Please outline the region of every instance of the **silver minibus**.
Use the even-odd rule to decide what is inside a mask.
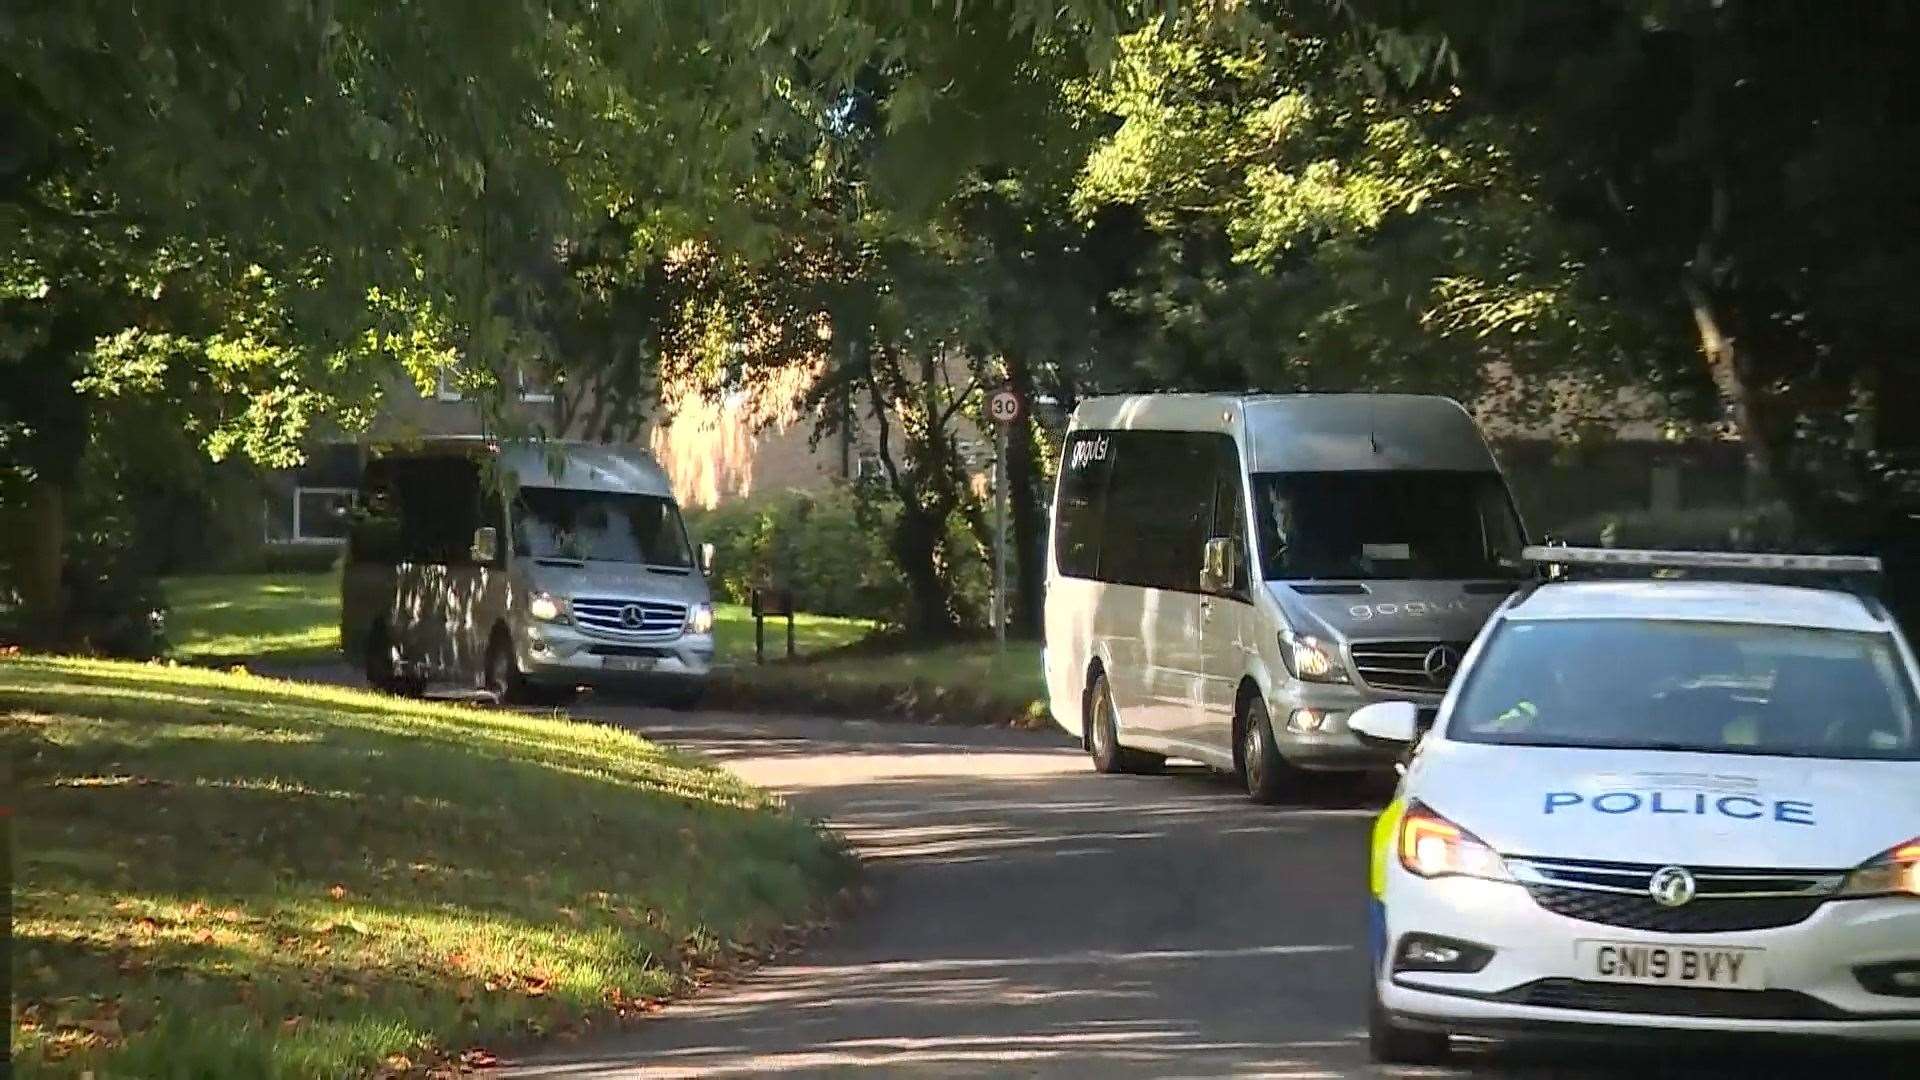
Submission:
[[[582,686],[631,686],[678,705],[697,698],[714,659],[709,547],[696,557],[666,475],[647,453],[628,448],[574,443],[504,443],[482,438],[446,438],[374,452],[367,464],[342,581],[342,649],[377,689],[416,694],[433,682],[479,687],[504,702],[555,701]]]
[[[1240,777],[1253,798],[1270,802],[1289,795],[1304,770],[1359,773],[1391,769],[1394,752],[1356,738],[1345,723],[1354,710],[1373,701],[1410,699],[1437,707],[1467,647],[1491,613],[1525,578],[1522,525],[1493,455],[1469,414],[1452,399],[1408,395],[1155,395],[1092,398],[1077,406],[1062,450],[1047,568],[1044,665],[1051,712],[1060,725],[1083,742],[1102,772],[1150,771],[1170,757],[1193,760]]]

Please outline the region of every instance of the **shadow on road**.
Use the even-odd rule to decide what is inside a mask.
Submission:
[[[1365,1057],[1366,840],[1382,791],[1347,805],[1255,807],[1230,782],[1195,767],[1147,777],[1099,777],[1060,733],[643,710],[589,701],[575,715],[710,755],[750,780],[786,795],[798,811],[827,819],[862,852],[875,899],[870,908],[799,958],[682,1004],[626,1032],[547,1049],[508,1071],[533,1077],[849,1075],[982,1076],[1465,1076],[1568,1080],[1842,1075],[1860,1080],[1914,1074],[1886,1057],[1676,1055],[1595,1048],[1464,1046],[1453,1068],[1379,1070]]]

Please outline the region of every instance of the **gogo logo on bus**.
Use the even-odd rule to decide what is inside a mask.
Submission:
[[[1742,820],[1764,820],[1797,825],[1815,825],[1814,804],[1793,800],[1766,800],[1746,795],[1714,795],[1702,793],[1611,791],[1589,798],[1575,792],[1546,792],[1543,813],[1550,816],[1559,813],[1589,811],[1610,815],[1631,815],[1635,814],[1713,816]]]
[[[1096,438],[1080,441],[1074,445],[1069,463],[1069,469],[1078,469],[1092,463],[1105,461],[1108,455],[1109,439],[1105,434]]]

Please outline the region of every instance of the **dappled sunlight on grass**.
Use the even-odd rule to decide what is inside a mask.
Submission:
[[[285,662],[329,658],[338,654],[338,578],[332,574],[289,574],[285,575],[214,575],[173,578],[164,583],[169,605],[167,634],[176,658],[198,661],[250,658]]]
[[[684,986],[695,970],[808,915],[848,874],[848,862],[815,829],[732,776],[613,728],[172,666],[24,657],[0,662],[0,720],[16,768],[15,1041],[25,1070],[143,1072],[140,1062],[200,1061],[224,1075],[338,1075],[401,1053],[419,1062],[495,1039],[574,1029]]]

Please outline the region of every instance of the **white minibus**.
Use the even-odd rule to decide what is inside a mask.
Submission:
[[[500,443],[482,438],[445,438],[377,452],[368,461],[342,581],[341,632],[343,649],[377,689],[416,694],[433,681],[480,687],[504,702],[557,700],[581,686],[629,686],[651,692],[669,704],[687,704],[699,695],[713,662],[710,547],[694,553],[667,477],[649,455],[635,449],[577,443]]]
[[[1466,649],[1491,612],[1526,578],[1523,527],[1493,455],[1466,410],[1448,398],[1404,395],[1152,395],[1091,398],[1076,408],[1062,452],[1048,555],[1044,663],[1052,716],[1086,746],[1100,772],[1150,772],[1172,756],[1238,775],[1255,800],[1286,798],[1303,770],[1364,773],[1392,768],[1395,752],[1357,738],[1345,723],[1354,710],[1373,701],[1410,699],[1436,708]]]

